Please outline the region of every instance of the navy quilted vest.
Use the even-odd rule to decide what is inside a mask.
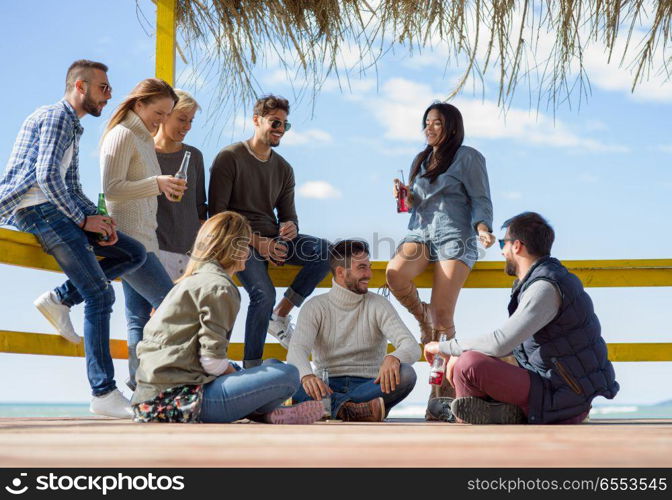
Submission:
[[[537,280],[545,280],[554,284],[560,292],[562,301],[557,316],[547,325],[514,349],[513,353],[521,367],[530,371],[531,381],[528,422],[532,424],[547,424],[575,417],[589,409],[593,398],[599,395],[611,400],[619,390],[613,367],[607,356],[607,347],[601,335],[601,328],[590,298],[578,277],[571,273],[556,258],[544,257],[535,263],[522,281],[514,287],[508,309],[510,315],[517,309],[519,295]]]

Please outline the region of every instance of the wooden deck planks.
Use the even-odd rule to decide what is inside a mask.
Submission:
[[[100,418],[0,418],[0,466],[5,467],[362,467],[648,467],[672,467],[672,420],[602,420],[578,426],[477,426],[435,423],[399,419],[382,424],[320,423],[309,426],[278,426],[248,423],[187,425],[143,424]]]

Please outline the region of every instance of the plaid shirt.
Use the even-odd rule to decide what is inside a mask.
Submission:
[[[0,180],[0,224],[12,224],[14,211],[25,194],[36,183],[49,201],[74,222],[81,225],[87,215],[97,214],[97,208],[83,193],[79,177],[78,164],[78,152],[79,140],[84,130],[72,106],[64,99],[54,104],[40,107],[25,120],[17,138],[4,174]],[[73,148],[72,159],[63,179],[61,172],[62,157],[72,144]]]

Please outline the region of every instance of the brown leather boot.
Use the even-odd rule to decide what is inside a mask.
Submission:
[[[424,344],[431,341],[432,329],[432,323],[429,308],[429,304],[421,301],[416,287],[414,283],[410,282],[407,288],[399,289],[394,289],[388,285],[389,290],[399,302],[403,306],[415,317],[419,324],[421,332],[421,342]]]
[[[349,401],[343,404],[339,410],[337,418],[347,422],[347,421],[370,422],[382,422],[385,417],[385,407],[383,398],[380,397],[363,403],[354,403]]]

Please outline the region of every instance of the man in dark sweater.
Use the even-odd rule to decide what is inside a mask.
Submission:
[[[493,333],[470,339],[452,339],[446,342],[433,342],[425,345],[425,354],[430,363],[438,353],[450,357],[446,370],[446,377],[456,390],[457,399],[441,398],[430,401],[429,410],[439,419],[450,420],[453,415],[462,421],[477,424],[508,424],[528,422],[532,424],[574,424],[582,422],[588,414],[593,398],[601,396],[611,400],[619,390],[613,367],[607,356],[607,349],[592,302],[578,277],[571,273],[556,259],[549,256],[555,233],[550,225],[538,213],[526,212],[509,219],[502,227],[508,229],[500,244],[506,263],[506,273],[516,277],[508,307],[510,318]],[[512,353],[518,363],[516,367],[499,359]]]
[[[251,139],[228,146],[219,153],[212,164],[209,189],[209,215],[228,210],[238,212],[247,218],[253,231],[250,254],[244,271],[237,273],[250,298],[245,330],[244,367],[253,367],[261,364],[266,332],[271,333],[287,349],[293,328],[289,314],[293,307],[300,306],[329,272],[328,241],[299,233],[294,201],[295,180],[293,170],[287,161],[271,149],[278,146],[283,135],[291,127],[288,122],[289,104],[285,99],[270,95],[261,98],[256,102],[253,115],[254,135]],[[269,261],[273,265],[289,264],[303,266],[275,308],[275,288],[268,274]]]

